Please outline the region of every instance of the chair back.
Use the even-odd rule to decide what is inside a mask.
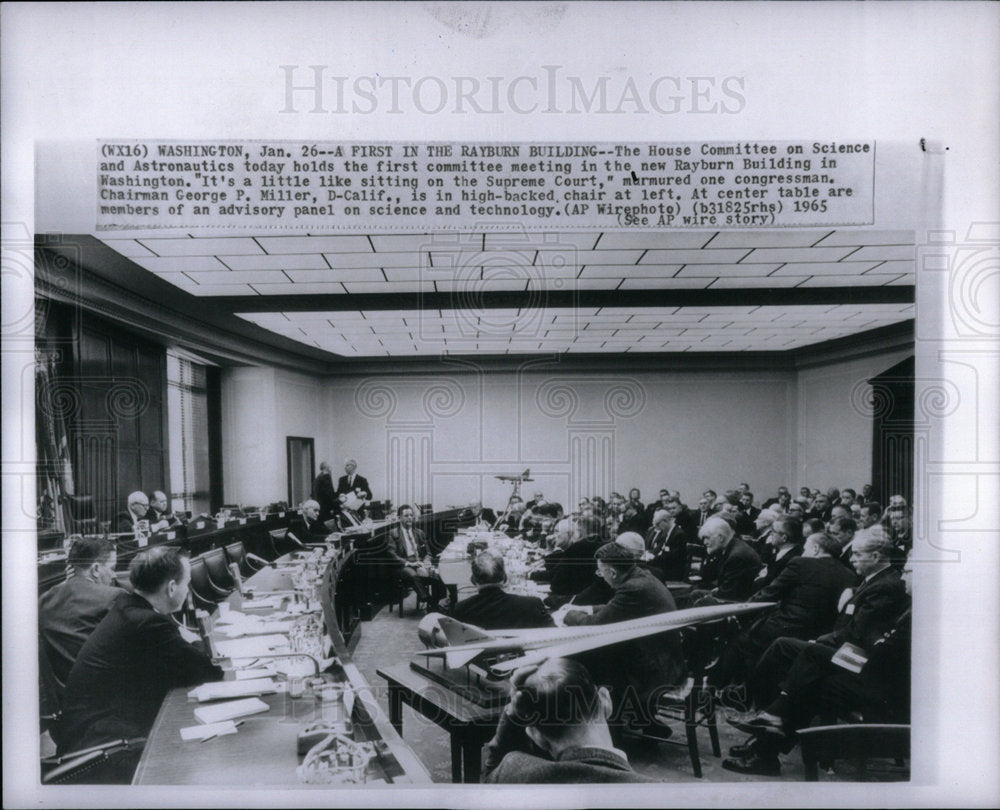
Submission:
[[[231,591],[235,588],[235,582],[229,569],[224,548],[215,548],[200,555],[204,561],[210,581],[219,589]]]
[[[236,564],[238,567],[242,576],[246,577],[254,572],[249,568],[246,556],[246,550],[242,541],[239,541],[225,546],[225,555],[229,564]]]
[[[190,560],[191,577],[190,582],[190,591],[196,607],[210,611],[217,604],[216,591],[210,579],[208,570],[202,557],[198,556]]]
[[[65,511],[68,518],[71,532],[85,534],[96,533],[98,527],[93,499],[91,495],[77,495],[63,494],[60,500],[65,507]]]

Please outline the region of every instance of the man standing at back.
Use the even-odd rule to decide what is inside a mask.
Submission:
[[[339,501],[334,489],[330,465],[325,461],[321,461],[319,469],[319,473],[314,480],[310,497],[320,505],[319,520],[324,523],[335,515],[339,507]]]
[[[345,462],[345,474],[339,478],[336,493],[338,495],[347,495],[353,493],[357,495],[361,500],[366,501],[371,500],[372,496],[370,487],[366,478],[356,473],[357,467],[356,459],[348,458]]]
[[[67,685],[64,718],[65,739],[60,749],[63,753],[115,740],[147,736],[165,695],[173,688],[222,679],[222,671],[205,653],[183,639],[171,615],[182,607],[187,599],[191,563],[177,548],[157,546],[137,555],[130,566],[130,579],[135,592],[120,594],[105,617],[84,644],[71,671]]]

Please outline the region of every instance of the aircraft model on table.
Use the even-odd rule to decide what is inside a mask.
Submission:
[[[503,481],[519,483],[526,482],[530,482],[534,480],[530,476],[530,468],[526,468],[521,474],[502,474],[494,476],[497,479]]]
[[[473,625],[463,623],[438,613],[427,614],[418,625],[418,635],[427,648],[417,655],[445,658],[446,667],[455,668],[508,655],[513,656],[487,664],[490,670],[501,676],[521,667],[538,663],[552,657],[564,657],[634,639],[758,611],[774,605],[770,602],[725,604],[671,611],[651,616],[609,624],[535,629],[497,630],[488,631]]]

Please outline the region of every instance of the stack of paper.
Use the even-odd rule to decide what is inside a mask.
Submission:
[[[201,702],[230,698],[274,693],[278,691],[275,682],[270,678],[259,678],[255,679],[213,682],[200,685],[188,693],[189,698],[193,698]]]
[[[268,711],[268,705],[257,697],[245,698],[247,699],[226,702],[200,707],[194,710],[194,715],[201,723],[212,724],[262,712]]]
[[[179,729],[183,741],[200,740],[204,740],[213,737],[233,734],[237,733],[237,727],[232,720],[227,720],[221,722],[204,725],[192,726]]]
[[[280,634],[252,636],[237,639],[217,641],[215,646],[219,656],[231,658],[251,658],[286,651],[289,647],[289,641],[286,635]]]

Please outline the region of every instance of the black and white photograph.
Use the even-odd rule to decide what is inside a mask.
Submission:
[[[738,803],[988,807],[997,801],[997,354],[1000,247],[997,195],[996,9],[988,4],[609,3],[11,4],[3,6],[3,143],[4,803],[10,806],[713,806]]]

